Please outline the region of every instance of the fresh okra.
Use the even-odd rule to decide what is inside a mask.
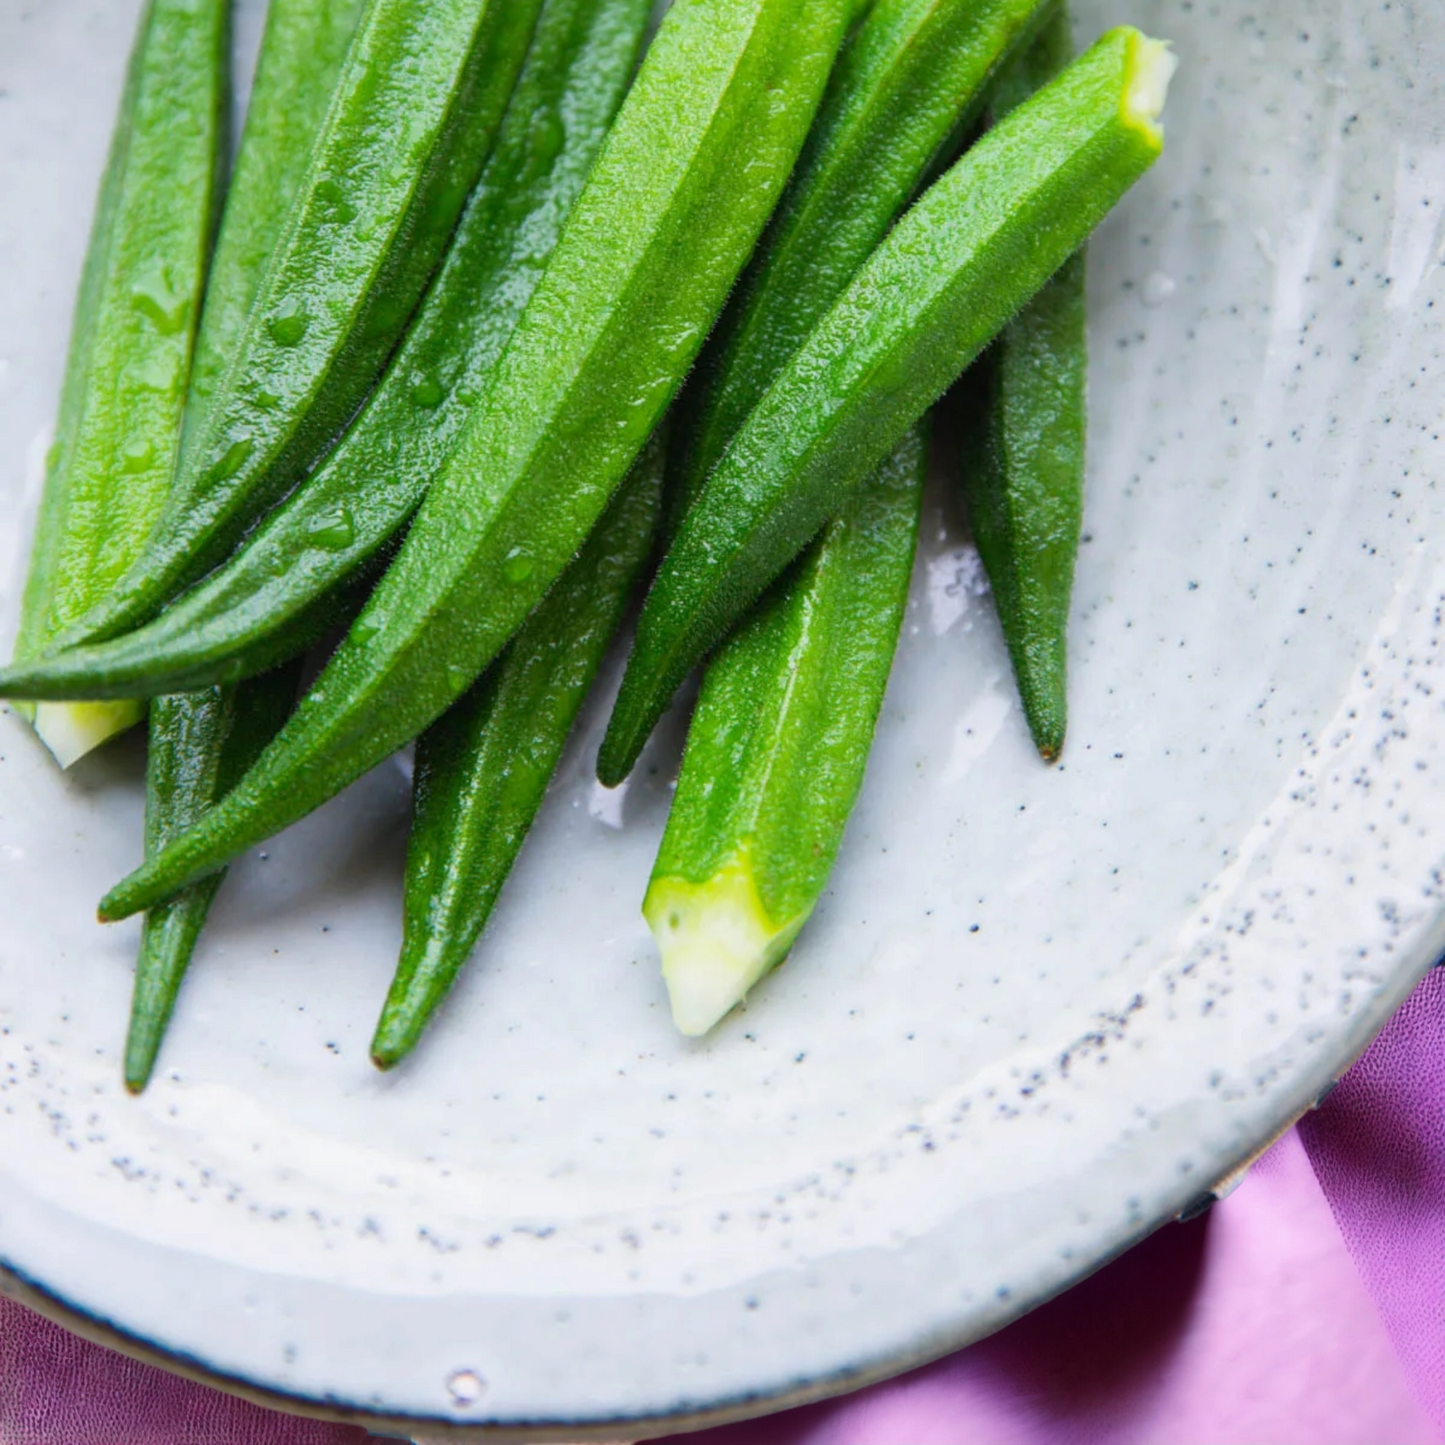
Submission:
[[[576,560],[568,567],[501,657],[459,701],[418,739],[414,775],[414,816],[407,857],[403,945],[398,969],[371,1045],[372,1060],[381,1068],[391,1068],[412,1050],[473,948],[529,830],[575,720],[652,549],[662,492],[662,447],[656,437],[649,443]]]
[[[813,546],[782,576],[708,666],[688,736],[679,782],[642,910],[660,946],[674,1020],[683,1034],[703,1034],[745,997],[752,985],[785,956],[824,888],[861,783],[905,608],[915,549],[926,452],[922,426],[910,430],[887,462],[861,486]]]
[[[533,291],[607,132],[631,76],[646,21],[649,0],[549,0],[490,159],[463,216],[448,255],[383,380],[340,443],[308,480],[262,524],[236,555],[150,623],[110,642],[79,648],[0,673],[0,695],[18,689],[50,697],[146,695],[242,678],[304,648],[325,619],[325,602],[338,586],[367,568],[407,521],[455,445]]]
[[[156,698],[152,702],[146,802],[146,852],[153,853],[199,818],[235,783],[276,733],[295,702],[300,670],[293,664],[234,688],[213,687],[203,692]],[[217,872],[148,911],[143,926],[124,1061],[125,1086],[139,1094],[149,1081],[184,976],[223,874]]]
[[[247,312],[305,170],[306,159],[328,105],[360,6],[353,0],[272,0],[247,108],[247,118],[210,265],[189,384],[187,424],[205,407],[209,385],[243,329]],[[236,688],[215,687],[155,697],[149,708],[145,840],[148,854],[188,826],[241,775],[277,731],[295,699],[298,677],[290,669]],[[223,875],[203,880],[147,913],[143,927],[125,1056],[125,1085],[137,1093],[148,1083],[186,971]]]
[[[230,177],[209,271],[191,370],[183,425],[187,435],[195,436],[236,346],[281,225],[305,176],[307,156],[322,123],[365,0],[269,0],[238,152]]]
[[[107,895],[101,916],[116,919],[149,906],[310,811],[439,717],[494,658],[577,551],[671,399],[754,244],[796,158],[848,20],[847,0],[678,0],[665,16],[544,274],[457,448],[428,493],[396,560],[292,720],[243,781],[196,826]]]
[[[691,726],[676,798],[643,910],[657,938],[676,1023],[686,1033],[704,1033],[785,955],[825,884],[861,781],[897,638],[911,571],[924,465],[924,441],[913,431],[709,662]],[[992,4],[880,0],[847,45],[789,191],[720,331],[677,491],[689,500],[769,384],[867,258],[945,144],[974,115],[983,86],[1035,27],[1038,5],[1010,0]]]
[[[962,462],[963,496],[973,535],[989,578],[1028,724],[1039,753],[1049,762],[1059,757],[1066,731],[1066,628],[1081,526],[1085,457],[1086,391],[1085,253],[1077,251],[1008,325],[960,384],[964,429]],[[1066,67],[1073,52],[1068,14],[1061,6],[1034,44],[995,88],[988,106],[996,122]]]
[[[413,1049],[476,943],[535,816],[570,730],[651,550],[660,505],[663,451],[656,432],[591,537],[500,658],[460,700],[417,739],[414,778],[414,814],[407,856],[403,939],[400,962],[372,1042],[371,1055],[378,1068],[392,1068]],[[492,165],[514,156],[523,176],[536,171],[534,135],[560,125],[576,151],[565,193],[554,198],[540,227],[533,221],[530,279],[535,286],[539,240],[549,247],[625,87],[648,10],[647,3],[549,0]],[[522,186],[490,167],[483,179],[515,213]],[[502,297],[519,308],[531,291],[511,282]]]
[[[1159,153],[1163,137],[1157,122],[1174,61],[1164,45],[1124,26],[1105,35],[1063,74],[984,136],[908,211],[794,356],[740,429],[681,526],[646,600],[621,690],[599,757],[599,778],[611,786],[625,777],[677,686],[901,438],[906,430],[1063,262]]]
[[[439,262],[480,171],[532,34],[540,0],[369,0],[310,156],[309,165],[224,376],[207,402],[204,426],[186,433],[171,494],[143,553],[103,603],[58,640],[62,646],[111,637],[148,619],[185,583],[226,556],[248,524],[282,497],[327,448],[374,384]]]
[[[692,419],[673,451],[668,504],[675,525],[736,432],[777,374],[856,274],[912,194],[933,158],[976,110],[985,86],[1037,26],[1042,0],[878,0],[848,39],[787,191],[699,367],[701,385],[691,388]]]
[[[59,413],[21,611],[16,656],[32,659],[106,597],[137,556],[163,504],[174,461],[212,225],[224,133],[229,25],[228,0],[152,0],[143,12],[95,216],[77,304]],[[135,703],[92,705],[83,701],[71,706],[38,705],[32,717],[36,732],[65,767],[144,713]]]

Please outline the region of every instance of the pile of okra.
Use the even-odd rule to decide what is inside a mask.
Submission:
[[[1051,761],[1065,738],[1065,631],[1080,522],[1085,413],[1084,240],[1158,154],[1170,52],[1125,26],[1075,56],[1069,15],[1052,0],[676,0],[649,34],[650,0],[272,0],[239,146],[228,164],[228,0],[146,0],[96,208],[15,651],[0,686],[63,765],[144,717],[149,733],[143,863],[100,902],[102,920],[145,915],[124,1070],[133,1091],[149,1080],[197,939],[228,861],[310,812],[401,747],[415,743],[414,814],[405,870],[403,947],[371,1048],[382,1069],[407,1056],[475,947],[607,651],[641,596],[631,651],[596,767],[604,785],[621,784],[685,678],[703,673],[670,815],[644,903],[679,1029],[705,1033],[786,955],[823,889],[859,788],[906,606],[934,403],[954,407],[962,503],[988,574],[1036,747]],[[303,690],[304,659],[325,646],[324,664]]]

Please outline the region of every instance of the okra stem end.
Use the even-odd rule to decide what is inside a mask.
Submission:
[[[1157,145],[1162,144],[1163,129],[1159,122],[1164,106],[1170,82],[1178,66],[1178,58],[1169,47],[1169,42],[1155,39],[1136,31],[1132,33],[1128,64],[1129,76],[1123,98],[1123,112],[1127,121],[1142,131]]]
[[[50,752],[62,769],[66,769],[115,735],[127,730],[145,716],[146,707],[143,701],[126,699],[112,702],[42,702],[34,705],[31,723],[36,735]]]
[[[745,998],[750,988],[785,956],[803,920],[799,919],[779,927],[768,916],[759,897],[746,855],[734,858],[701,884],[674,877],[653,878],[642,911],[657,941],[675,1025],[685,1036],[703,1036]]]

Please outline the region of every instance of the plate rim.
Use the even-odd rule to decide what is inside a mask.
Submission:
[[[1445,904],[1422,930],[1410,967],[1402,968],[1372,996],[1362,1037],[1350,1038],[1351,1049],[1340,1063],[1336,1055],[1319,1072],[1325,1077],[1306,1084],[1302,1106],[1295,1097],[1260,1137],[1252,1140],[1206,1190],[1178,1209],[1168,1208],[1121,1241],[1062,1277],[1057,1286],[1011,1299],[1010,1307],[971,1326],[939,1332],[896,1354],[858,1365],[844,1365],[826,1374],[767,1392],[720,1400],[716,1404],[669,1413],[593,1421],[465,1422],[432,1415],[395,1415],[342,1401],[284,1390],[225,1371],[192,1354],[170,1348],[127,1329],[53,1290],[0,1253],[0,1294],[79,1337],[136,1361],[266,1409],[332,1423],[421,1434],[418,1445],[620,1445],[762,1418],[783,1411],[848,1395],[923,1367],[989,1337],[1068,1291],[1170,1224],[1192,1220],[1222,1198],[1221,1185],[1240,1182],[1254,1163],[1322,1101],[1363,1055],[1433,967],[1445,967]],[[1314,1070],[1301,1070],[1301,1079],[1316,1080]]]

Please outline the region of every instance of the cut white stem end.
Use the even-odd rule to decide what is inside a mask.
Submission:
[[[69,703],[43,702],[34,705],[32,723],[35,732],[62,768],[67,768],[112,737],[128,729],[144,717],[146,709],[144,701],[127,699],[118,701]]]
[[[683,1035],[698,1036],[707,1032],[744,999],[751,987],[785,956],[802,922],[801,918],[779,928],[769,918],[760,902],[746,858],[736,858],[700,885],[669,876],[652,880],[642,910],[658,944],[674,1022]]]
[[[1170,50],[1168,41],[1156,40],[1135,31],[1129,54],[1129,78],[1123,102],[1124,113],[1131,122],[1158,140],[1162,138],[1162,128],[1159,124],[1171,80],[1178,66],[1178,57]]]

